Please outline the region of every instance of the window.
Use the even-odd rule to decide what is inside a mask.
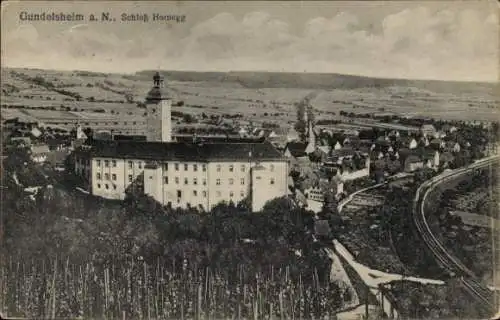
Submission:
[[[106,160],[104,161],[105,167],[109,167],[109,160]]]
[[[116,174],[112,174],[112,180],[115,181],[116,181],[117,177]]]
[[[113,189],[116,190],[117,188],[117,187],[114,183],[113,185]]]
[[[163,176],[164,184],[168,184],[168,176],[165,176],[164,178]]]
[[[245,179],[243,178],[240,179],[240,184],[243,185],[245,184]]]
[[[216,179],[216,185],[220,185],[220,181],[221,183],[220,179]]]
[[[110,178],[109,174],[107,173],[105,173],[105,180],[109,180]]]
[[[231,165],[229,167],[229,172],[233,172],[234,171],[234,167],[235,166]]]
[[[179,164],[177,163],[174,164],[175,171],[179,171]]]
[[[270,183],[272,186],[275,182],[274,178],[271,178],[270,181]]]
[[[184,178],[184,184],[187,185],[188,183],[188,178]]]
[[[101,174],[99,173],[97,173],[96,178],[97,176],[97,180],[101,180]]]
[[[153,176],[149,176],[149,179],[152,180],[153,178]]]
[[[206,172],[206,164],[203,164],[202,167],[202,171],[205,172]]]
[[[131,182],[132,182],[133,178],[132,175],[128,175],[128,181]]]
[[[184,164],[184,171],[188,171],[188,164]]]
[[[193,178],[193,184],[196,185],[197,185],[197,178]]]
[[[229,184],[232,185],[233,185],[234,181],[234,179],[232,178],[229,179]]]
[[[181,198],[182,196],[182,191],[181,190],[177,190],[177,198]]]
[[[197,196],[197,190],[193,190],[193,196]]]
[[[141,169],[142,169],[142,161],[139,161],[138,164],[138,168]]]
[[[202,194],[205,199],[207,195],[207,192],[205,191],[203,191]]]
[[[245,165],[241,165],[241,172],[245,172]]]
[[[164,163],[163,165],[163,169],[164,171],[168,171],[168,163]]]
[[[274,166],[272,163],[270,166],[270,171],[273,172],[274,170]]]
[[[133,168],[133,162],[132,161],[128,161],[128,168],[131,169]]]
[[[193,164],[193,171],[195,171],[195,173],[198,169],[198,168],[197,164]]]
[[[179,184],[179,177],[175,177],[175,183],[178,184]]]
[[[240,191],[240,196],[243,197],[244,197],[245,194],[244,191]]]
[[[233,197],[234,195],[233,191],[230,192],[230,197]]]
[[[204,185],[208,184],[207,183],[206,179],[203,179],[203,183],[202,181],[203,185]]]
[[[101,184],[97,184],[97,188],[100,189],[101,188]]]
[[[117,161],[116,160],[112,160],[112,166],[115,167],[117,166]]]
[[[216,194],[217,197],[221,197],[221,192],[219,191],[217,191]]]
[[[105,184],[105,189],[109,189],[109,185],[107,184]]]
[[[217,172],[220,172],[221,170],[221,165],[217,165]]]

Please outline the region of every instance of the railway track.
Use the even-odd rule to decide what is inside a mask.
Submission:
[[[465,289],[484,306],[487,311],[491,312],[495,311],[494,294],[486,286],[477,281],[474,273],[468,268],[457,258],[448,251],[432,232],[425,216],[424,205],[428,195],[439,185],[447,181],[454,179],[455,177],[491,164],[500,158],[496,156],[478,161],[468,167],[452,171],[433,178],[423,183],[418,189],[413,204],[413,208],[412,212],[414,223],[422,239],[440,265],[447,270],[450,276],[454,277],[459,276],[462,284]]]

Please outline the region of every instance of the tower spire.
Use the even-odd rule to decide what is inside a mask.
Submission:
[[[309,120],[308,123],[308,134],[309,142],[314,144],[315,142],[315,138],[313,129],[313,125],[311,120]]]

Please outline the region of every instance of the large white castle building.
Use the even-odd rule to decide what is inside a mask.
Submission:
[[[137,188],[164,205],[183,208],[192,207],[209,210],[222,201],[237,203],[248,197],[251,201],[253,211],[260,211],[266,202],[275,198],[285,196],[287,192],[288,161],[270,142],[177,142],[172,140],[171,113],[171,99],[165,89],[162,77],[157,72],[153,79],[153,87],[149,92],[146,99],[147,111],[146,121],[147,127],[146,141],[127,141],[95,140],[75,150],[75,173],[83,178],[91,194],[109,199],[124,199],[127,191]]]

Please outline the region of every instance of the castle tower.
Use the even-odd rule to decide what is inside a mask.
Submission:
[[[165,90],[163,78],[157,71],[153,78],[153,88],[148,93],[146,99],[146,137],[147,141],[172,142],[171,112],[171,106],[172,100]]]

